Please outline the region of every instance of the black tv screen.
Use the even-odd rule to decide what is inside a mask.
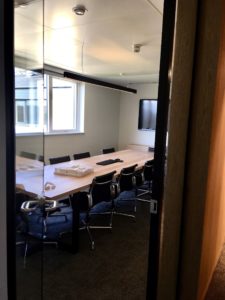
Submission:
[[[139,106],[138,130],[155,130],[156,124],[157,103],[157,100],[155,99],[140,99]]]

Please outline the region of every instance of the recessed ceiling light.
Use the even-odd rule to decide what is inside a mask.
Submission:
[[[83,5],[78,5],[72,8],[72,9],[75,14],[80,16],[85,14],[85,11],[87,11],[86,7]]]

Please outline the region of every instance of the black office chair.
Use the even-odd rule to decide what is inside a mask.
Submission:
[[[39,161],[44,163],[44,155],[38,155],[38,159]]]
[[[107,149],[102,149],[102,153],[105,154],[111,153],[115,152],[115,148],[105,148]]]
[[[90,157],[90,155],[91,157],[90,152],[85,152],[81,153],[78,153],[73,155],[75,161],[76,160],[86,158]]]
[[[136,183],[135,171],[137,164],[136,164],[129,167],[125,168],[122,169],[118,177],[117,178],[117,192],[118,196],[114,201],[114,207],[115,205],[114,214],[116,214],[121,215],[133,218],[136,218],[135,213],[136,215],[136,198],[137,194]],[[132,212],[134,213],[130,214],[132,213],[127,213],[127,211]]]
[[[37,159],[37,155],[34,153],[27,152],[25,151],[21,151],[20,154],[20,156],[26,158],[36,160]]]
[[[26,259],[28,252],[28,248],[32,241],[39,245],[39,247],[43,244],[49,244],[58,245],[58,239],[61,231],[64,231],[67,226],[71,227],[71,219],[69,225],[68,218],[68,214],[72,215],[72,210],[62,213],[64,214],[58,213],[57,201],[53,200],[46,200],[42,202],[38,200],[29,200],[22,203],[21,208],[21,218],[23,221],[23,232],[25,249],[24,250],[24,267],[26,263]],[[57,229],[52,227],[57,225]],[[51,228],[51,230],[48,230],[48,227]],[[50,218],[52,220],[49,222]]]
[[[56,164],[64,162],[66,162],[70,161],[70,156],[68,155],[66,156],[57,157],[53,158],[49,158],[49,160],[50,164]]]
[[[152,189],[153,173],[153,166],[154,160],[150,160],[146,162],[142,170],[138,170],[136,173],[137,192],[137,200],[144,202],[150,202],[151,200]]]
[[[83,218],[81,216],[80,225],[80,230],[86,229],[88,233],[91,244],[92,251],[95,247],[95,244],[91,234],[90,229],[112,229],[112,221],[114,205],[113,204],[113,199],[115,196],[115,187],[113,183],[113,178],[116,172],[117,171],[111,172],[94,178],[90,187],[89,193],[81,193],[81,196],[79,200],[80,214]],[[109,215],[110,217],[109,224],[105,225],[92,223],[95,221],[96,223],[96,216],[101,216],[103,215]]]

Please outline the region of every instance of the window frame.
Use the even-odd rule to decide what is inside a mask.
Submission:
[[[45,110],[43,113],[43,131],[36,131],[20,132],[16,132],[16,136],[28,136],[39,135],[44,133],[44,135],[54,135],[77,134],[83,134],[84,132],[84,95],[83,91],[84,87],[84,83],[66,79],[59,76],[52,75],[48,74],[44,74],[43,85],[43,106],[46,100],[47,118],[46,120],[45,114]],[[54,119],[53,112],[53,80],[54,78],[59,80],[68,81],[72,83],[76,87],[73,87],[74,91],[73,96],[73,120],[74,120],[72,129],[53,129],[53,117]],[[17,116],[17,98],[15,102],[16,116]],[[41,108],[44,110],[44,107]],[[46,88],[46,93],[45,91]],[[17,121],[16,124],[17,126]],[[45,98],[46,95],[46,99]]]

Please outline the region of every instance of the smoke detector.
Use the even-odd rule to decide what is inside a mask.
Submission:
[[[74,7],[73,6],[72,10],[75,14],[80,16],[84,15],[87,10],[85,6],[83,5],[78,5]]]
[[[139,53],[140,51],[140,49],[142,45],[140,44],[134,44],[133,46],[133,50],[135,53]]]

